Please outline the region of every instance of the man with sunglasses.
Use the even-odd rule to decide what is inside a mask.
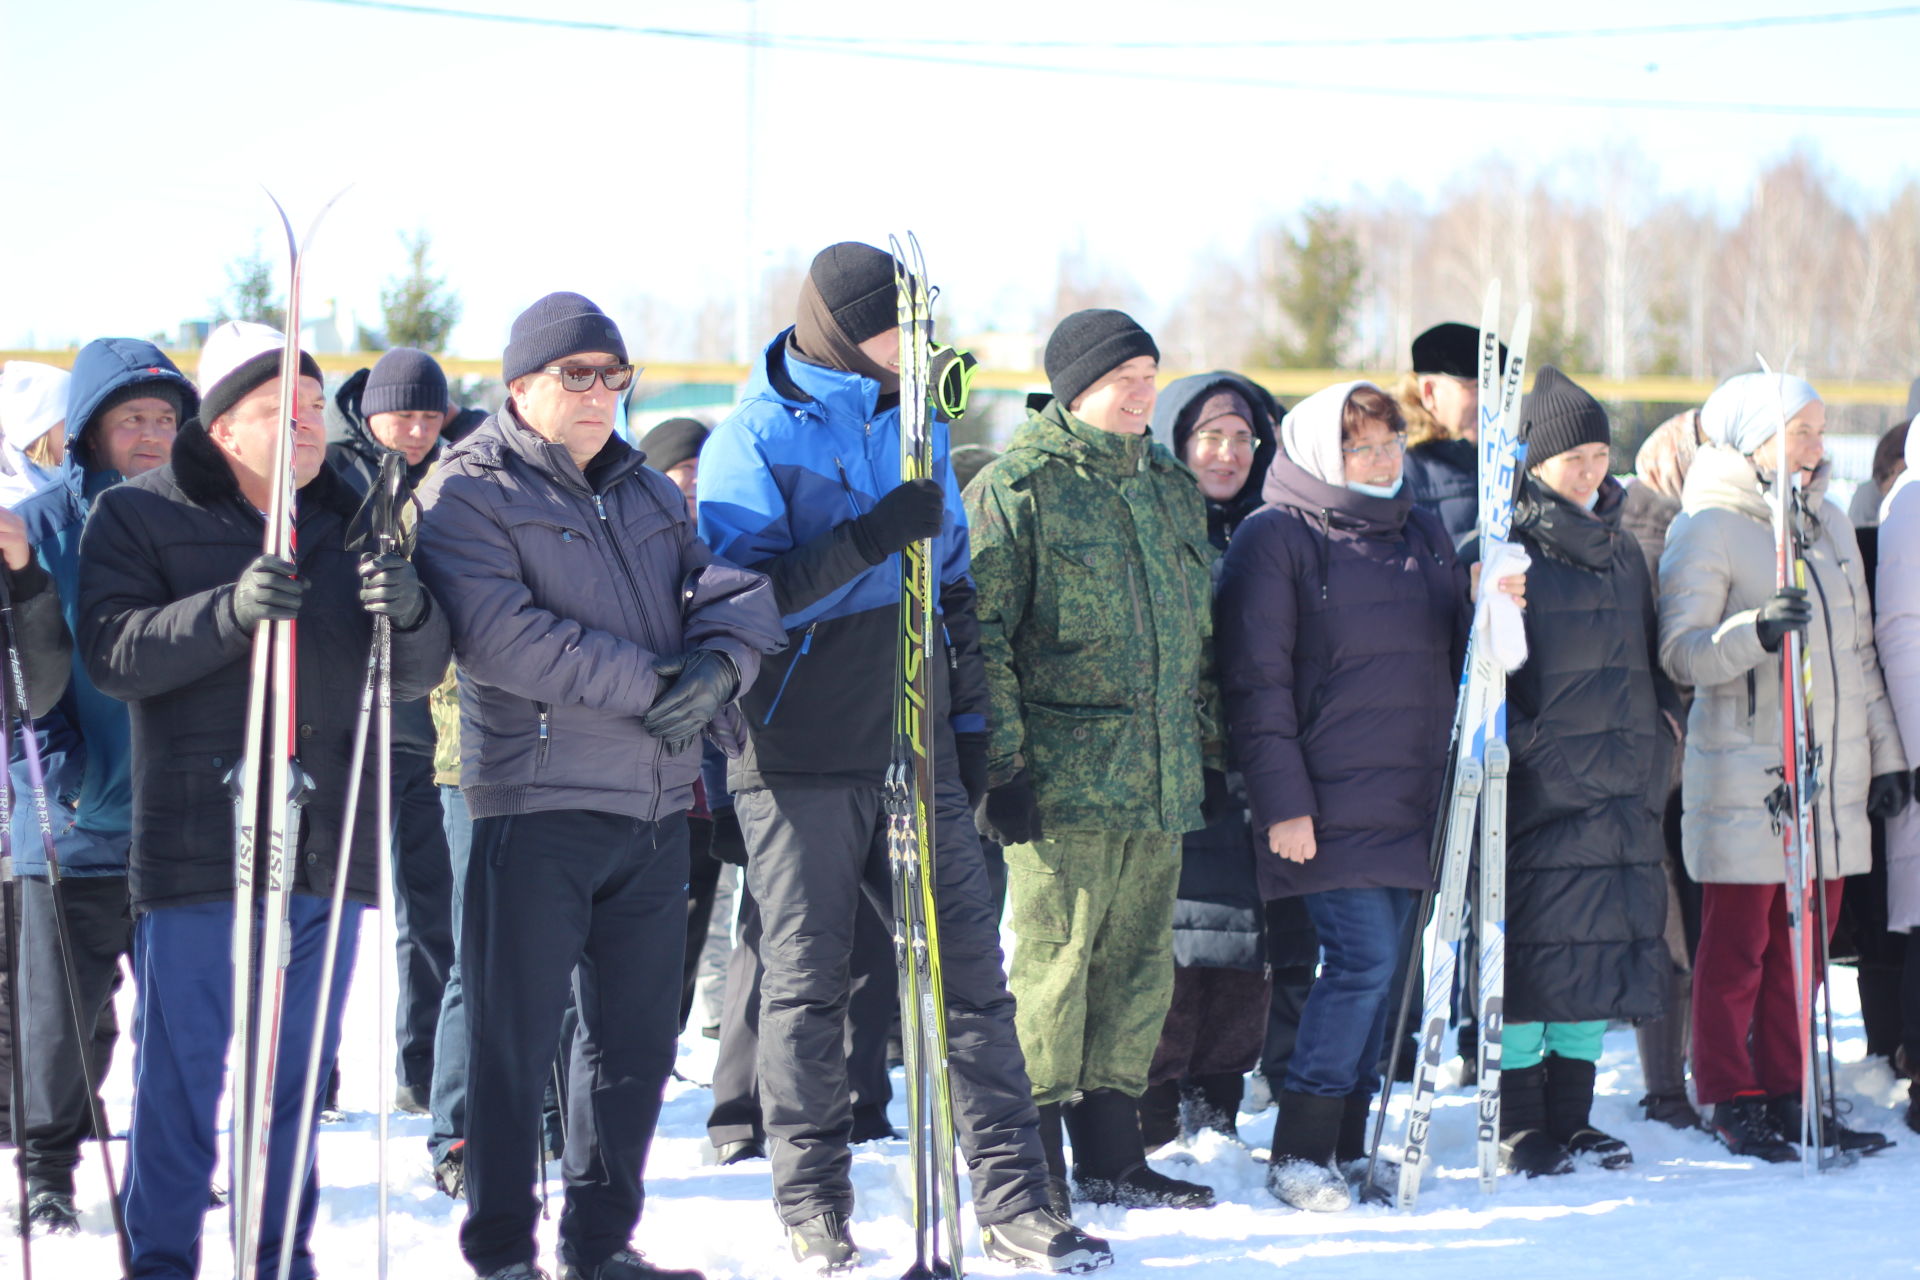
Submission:
[[[748,852],[747,881],[760,921],[759,1090],[777,1203],[796,1262],[832,1274],[860,1263],[848,1224],[854,1202],[848,1145],[854,1124],[844,1044],[860,911],[891,917],[882,790],[890,759],[903,547],[927,539],[939,582],[933,689],[936,879],[955,1116],[986,1252],[995,1260],[1056,1271],[1084,1271],[1111,1261],[1109,1247],[1052,1213],[1033,1104],[1016,1037],[984,859],[967,807],[985,789],[985,698],[964,511],[950,471],[948,423],[933,423],[934,478],[900,483],[899,339],[893,257],[869,245],[843,241],[816,255],[802,289],[796,324],[769,343],[734,414],[717,428],[702,453],[698,521],[716,551],[769,574],[791,647],[743,696],[752,741],[728,775]]]
[[[705,736],[735,753],[742,730],[732,700],[784,640],[768,580],[715,558],[694,534],[681,493],[612,431],[619,396],[635,375],[617,326],[584,296],[555,292],[516,318],[502,364],[510,396],[498,414],[451,449],[422,489],[421,572],[446,608],[461,669],[461,783],[474,826],[464,894],[460,959],[469,1032],[463,1252],[478,1275],[493,1280],[536,1280],[540,1110],[570,981],[580,1021],[571,1052],[560,1280],[698,1280],[698,1272],[656,1268],[628,1244],[642,1210],[642,1171],[676,1048],[688,861],[687,816]]]

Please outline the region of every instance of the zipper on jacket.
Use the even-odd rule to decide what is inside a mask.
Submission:
[[[841,459],[836,455],[835,462],[841,484],[851,512],[856,519],[862,514],[857,504],[856,498],[847,472]]]
[[[1756,677],[1754,671],[1750,669],[1746,675],[1747,697],[1747,711],[1748,731],[1751,736],[1752,725],[1757,713],[1757,690]]]
[[[650,617],[643,592],[620,540],[615,534],[605,509],[602,495],[596,491],[592,496],[594,507],[608,540],[628,582],[641,618],[643,634],[650,631]],[[663,787],[661,752],[656,750],[652,767],[653,800],[649,821],[658,819]]]
[[[1133,566],[1130,560],[1127,566],[1127,576],[1129,589],[1136,625],[1136,635],[1144,635],[1145,629],[1144,616]]]
[[[776,691],[776,695],[763,718],[763,727],[769,725],[789,683],[802,658],[809,652],[815,628],[818,622],[809,625],[803,637],[803,641],[794,659],[789,665]]]
[[[550,725],[551,709],[549,704],[536,702],[535,705],[538,710],[536,769],[543,768],[547,760],[550,743]]]

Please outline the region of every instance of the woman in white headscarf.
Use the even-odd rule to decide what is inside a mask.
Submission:
[[[66,459],[65,423],[70,375],[65,369],[27,361],[11,361],[0,367],[0,506],[11,507],[62,476]]]
[[[1789,375],[1746,374],[1724,382],[1701,409],[1702,444],[1689,471],[1660,566],[1661,659],[1671,677],[1697,694],[1689,713],[1682,787],[1682,844],[1687,868],[1703,890],[1701,933],[1694,969],[1693,1068],[1698,1101],[1710,1111],[1709,1126],[1735,1153],[1775,1161],[1797,1160],[1803,1063],[1785,906],[1785,860],[1767,803],[1779,783],[1782,681],[1778,655],[1789,630],[1804,635],[1815,683],[1810,729],[1823,761],[1815,824],[1828,923],[1838,914],[1842,877],[1869,870],[1869,813],[1888,817],[1907,806],[1913,786],[1876,655],[1868,593],[1853,529],[1840,507],[1825,497],[1830,465],[1824,450],[1825,408],[1811,384]],[[1791,521],[1807,570],[1807,590],[1777,589],[1772,501],[1782,459],[1798,480]],[[1829,1115],[1827,1132],[1857,1151],[1886,1145],[1883,1136],[1848,1131]]]

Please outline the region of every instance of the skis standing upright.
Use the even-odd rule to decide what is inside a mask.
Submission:
[[[962,1248],[944,994],[942,982],[935,892],[931,675],[930,644],[935,624],[934,540],[911,542],[901,553],[900,633],[892,756],[885,791],[894,916],[893,929],[901,1008],[901,1036],[906,1079],[915,1255],[907,1280],[962,1276]],[[931,412],[931,317],[925,264],[917,240],[909,233],[905,247],[892,237],[899,330],[901,481],[934,479],[933,426]],[[941,1227],[945,1226],[946,1258],[941,1257]]]
[[[255,628],[245,751],[234,779],[237,794],[233,950],[232,1124],[230,1132],[236,1280],[251,1280],[256,1275],[268,1170],[267,1155],[287,967],[291,944],[288,909],[292,886],[289,843],[297,838],[299,814],[312,784],[296,759],[295,621],[282,619]],[[294,431],[300,380],[300,301],[305,255],[321,222],[339,194],[322,206],[303,240],[297,241],[283,207],[269,194],[286,234],[291,273],[279,374],[279,420],[262,551],[297,564]],[[253,924],[260,809],[267,807],[266,873],[257,972]]]
[[[1476,630],[1470,639],[1457,702],[1453,733],[1453,770],[1440,820],[1444,823],[1435,919],[1425,944],[1426,987],[1396,1205],[1406,1211],[1415,1207],[1427,1153],[1444,1037],[1465,930],[1466,902],[1477,829],[1479,840],[1478,914],[1480,978],[1476,1001],[1481,1025],[1476,1134],[1481,1187],[1491,1192],[1498,1177],[1499,1084],[1503,1017],[1507,750],[1505,742],[1505,671]],[[1497,333],[1501,286],[1490,283],[1483,306],[1479,364],[1479,539],[1483,554],[1492,541],[1505,541],[1511,528],[1515,484],[1525,449],[1516,438],[1530,324],[1530,305],[1520,306],[1503,375]],[[1481,593],[1499,589],[1483,577]]]
[[[1799,1144],[1804,1174],[1814,1172],[1827,1164],[1821,1142],[1823,1099],[1813,1027],[1814,988],[1825,979],[1825,963],[1815,964],[1815,931],[1809,928],[1809,915],[1821,916],[1820,951],[1824,958],[1824,899],[1814,912],[1815,893],[1825,894],[1809,858],[1817,843],[1818,756],[1811,736],[1812,671],[1803,633],[1786,631],[1780,649],[1781,713],[1782,717],[1780,783],[1767,802],[1774,828],[1782,836],[1785,865],[1784,897],[1793,968],[1799,1053],[1802,1069],[1801,1132],[1788,1137]],[[1795,526],[1800,484],[1789,458],[1787,417],[1782,404],[1776,437],[1777,451],[1771,497],[1776,558],[1776,588],[1806,590],[1808,579]],[[1772,368],[1761,358],[1762,368],[1771,376]]]

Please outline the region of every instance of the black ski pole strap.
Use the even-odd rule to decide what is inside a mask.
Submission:
[[[394,550],[410,558],[418,525],[418,502],[407,482],[407,466],[404,454],[389,450],[383,457],[375,479],[350,525],[347,541],[349,551],[365,554]],[[413,519],[407,519],[405,513],[413,507]]]

